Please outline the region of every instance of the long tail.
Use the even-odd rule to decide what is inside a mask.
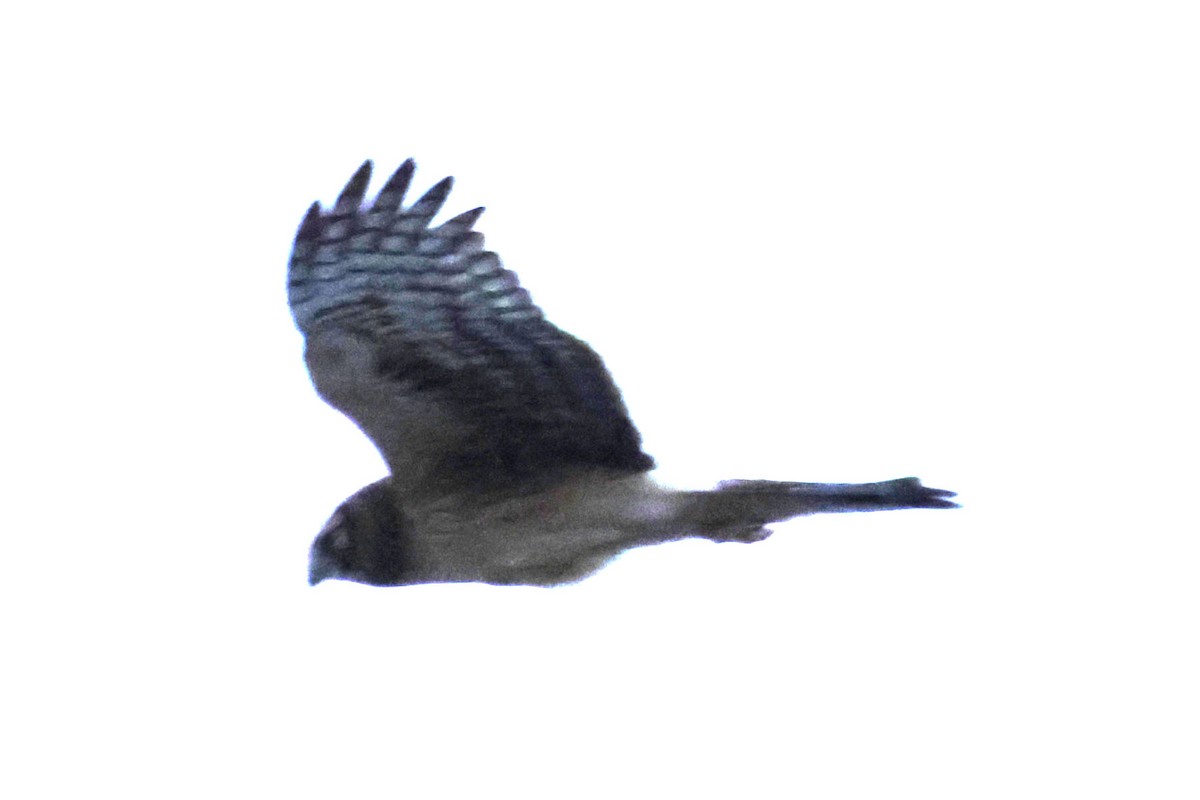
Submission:
[[[689,534],[718,540],[756,541],[768,535],[763,525],[807,514],[876,511],[918,508],[955,508],[959,505],[949,500],[956,493],[923,486],[917,478],[910,477],[873,483],[852,484],[803,483],[756,480],[733,480],[721,482],[714,491],[691,493],[691,500],[684,515]]]

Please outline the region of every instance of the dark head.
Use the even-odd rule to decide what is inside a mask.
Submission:
[[[330,518],[314,541],[310,551],[309,584],[314,585],[326,579],[338,579],[383,586],[409,583],[404,579],[403,536],[403,523],[388,480],[384,479],[364,488],[342,503]]]

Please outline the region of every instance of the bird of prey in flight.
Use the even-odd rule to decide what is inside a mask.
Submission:
[[[309,583],[335,578],[382,586],[459,581],[548,586],[581,580],[627,549],[695,537],[721,542],[757,542],[769,536],[768,524],[811,513],[955,507],[949,491],[928,488],[912,477],[857,485],[731,479],[708,491],[677,491],[657,485],[647,474],[654,466],[600,357],[585,343],[553,325],[473,228],[483,209],[478,207],[431,227],[451,188],[452,178],[443,179],[407,208],[403,201],[415,168],[411,158],[399,167],[368,206],[363,201],[371,174],[371,161],[360,166],[329,211],[314,202],[300,225],[289,262],[288,297],[297,326],[305,337],[305,359],[319,395],[354,421],[379,449],[391,474],[355,493],[336,510],[311,546]]]

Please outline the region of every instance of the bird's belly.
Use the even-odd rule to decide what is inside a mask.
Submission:
[[[511,584],[554,585],[578,580],[594,571],[623,548],[615,544],[621,537],[620,532],[611,528],[573,529],[543,529],[539,527],[522,526],[436,537],[426,540],[425,554],[432,571],[447,580]]]

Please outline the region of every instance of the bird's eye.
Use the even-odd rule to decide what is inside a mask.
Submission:
[[[338,550],[347,550],[350,546],[350,537],[348,531],[343,527],[337,529],[332,536],[331,543],[332,547]]]

